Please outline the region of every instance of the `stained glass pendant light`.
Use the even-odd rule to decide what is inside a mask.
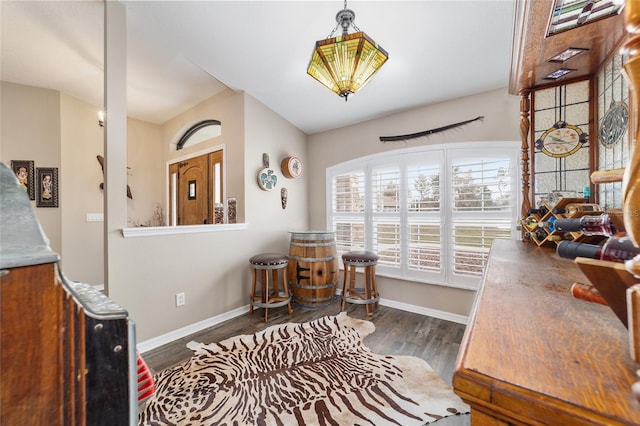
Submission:
[[[344,9],[339,11],[336,16],[337,24],[327,39],[317,41],[308,68],[307,73],[331,90],[347,100],[349,95],[354,93],[365,85],[377,71],[388,60],[388,53],[372,39],[353,24],[355,13],[348,8],[345,0]],[[333,37],[338,27],[342,27],[342,35]],[[349,28],[353,28],[356,32],[349,33]]]

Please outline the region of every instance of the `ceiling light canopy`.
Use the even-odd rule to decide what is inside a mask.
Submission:
[[[316,41],[316,46],[308,66],[307,73],[331,90],[347,100],[349,95],[354,93],[366,84],[377,71],[388,59],[388,53],[368,36],[353,24],[355,13],[348,8],[345,0],[344,9],[338,12],[336,16],[337,24],[327,39]],[[342,27],[342,36],[333,36],[339,26]],[[356,32],[348,34],[351,26]]]

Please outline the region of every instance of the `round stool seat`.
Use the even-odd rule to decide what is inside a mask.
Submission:
[[[343,262],[360,266],[364,266],[373,264],[377,263],[378,255],[375,253],[367,251],[351,251],[343,254],[342,256]]]
[[[257,266],[276,266],[281,265],[285,266],[288,264],[288,260],[287,256],[279,253],[263,253],[252,256],[249,260],[250,264]]]

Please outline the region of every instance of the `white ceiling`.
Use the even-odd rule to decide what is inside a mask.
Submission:
[[[335,26],[335,14],[345,6],[342,0],[320,1],[125,1],[128,23],[128,116],[160,124],[227,87],[250,94],[307,134],[333,129],[417,107],[508,86],[513,19],[514,0],[495,0],[349,1],[347,6],[356,13],[355,24],[389,52],[389,59],[370,83],[346,102],[305,73],[316,40],[326,38]],[[95,105],[102,105],[103,73],[103,5],[101,1],[24,1],[2,0],[0,4],[1,44],[0,78],[5,81],[58,90]]]

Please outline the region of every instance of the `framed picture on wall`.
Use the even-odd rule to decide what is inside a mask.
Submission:
[[[37,192],[36,207],[58,207],[58,168],[36,168],[36,178]]]
[[[30,160],[11,160],[11,168],[15,174],[19,181],[21,186],[25,189],[29,196],[30,200],[35,200],[34,172],[34,161]]]

